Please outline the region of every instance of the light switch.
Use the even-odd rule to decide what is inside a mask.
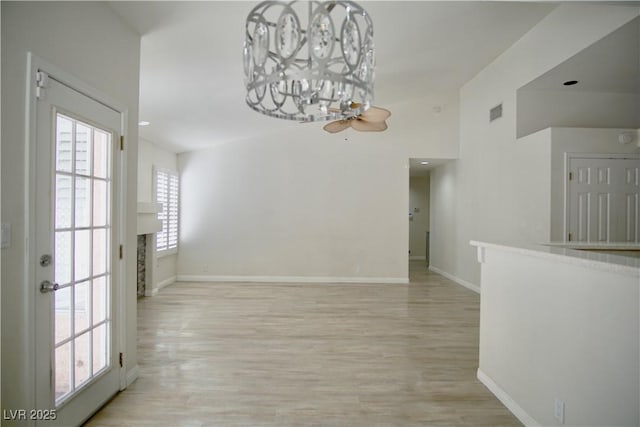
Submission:
[[[2,249],[7,248],[10,246],[11,238],[11,227],[10,223],[2,223],[1,226],[1,241],[0,246]]]

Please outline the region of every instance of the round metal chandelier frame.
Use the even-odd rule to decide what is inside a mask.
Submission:
[[[373,100],[375,72],[375,49],[373,41],[373,24],[367,12],[354,1],[297,1],[265,1],[257,5],[248,15],[243,53],[247,105],[256,111],[269,116],[303,122],[346,119],[354,117],[368,109]]]

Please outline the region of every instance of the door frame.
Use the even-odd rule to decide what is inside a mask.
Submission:
[[[564,184],[563,195],[564,199],[563,204],[563,237],[562,241],[565,243],[569,242],[568,238],[570,219],[570,181],[569,176],[571,160],[580,158],[585,159],[636,159],[640,160],[640,154],[636,153],[587,153],[565,152],[564,155]]]
[[[36,152],[37,148],[36,131],[37,84],[36,77],[38,70],[42,70],[63,84],[96,101],[116,111],[120,116],[120,134],[127,137],[128,108],[64,70],[29,52],[27,56],[25,118],[25,154],[24,177],[26,190],[24,195],[26,251],[24,265],[26,298],[23,312],[27,335],[25,353],[26,362],[25,387],[30,408],[36,409],[36,363],[35,359],[36,339],[36,298],[38,297],[36,281],[36,265],[37,255],[35,246],[36,216]],[[111,344],[117,347],[119,353],[126,353],[126,335],[128,320],[126,314],[126,275],[127,267],[126,256],[116,262],[113,274],[115,290],[119,296],[117,303],[113,305],[113,315],[118,318],[117,339]],[[114,245],[125,244],[127,201],[125,189],[127,164],[125,150],[119,150],[119,170],[114,170],[114,177],[117,181],[113,187],[113,200],[119,200],[119,207],[114,213],[114,221],[117,225],[117,242],[113,242]],[[119,371],[120,391],[128,386],[126,367],[113,366]]]

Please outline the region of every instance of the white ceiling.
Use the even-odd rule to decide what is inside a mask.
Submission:
[[[111,7],[134,29],[141,33],[140,119],[150,121],[151,125],[140,129],[141,137],[177,152],[196,150],[219,143],[284,131],[298,124],[263,116],[249,109],[244,102],[243,74],[241,53],[246,15],[257,2],[131,2],[110,2]],[[551,11],[555,5],[547,3],[504,2],[435,2],[363,1],[374,22],[377,67],[376,72],[376,105],[388,107],[404,101],[457,90]]]
[[[630,93],[640,94],[640,18],[637,18],[580,52],[546,73],[521,88],[523,90],[557,90],[595,92]],[[571,86],[563,86],[563,83],[570,80],[577,80],[578,84]]]
[[[453,161],[452,159],[444,159],[422,158],[410,158],[409,161],[410,172],[410,176],[428,176],[433,169],[448,162]],[[428,164],[423,164],[425,162]]]

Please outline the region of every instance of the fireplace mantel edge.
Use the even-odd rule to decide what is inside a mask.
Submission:
[[[138,202],[137,215],[137,235],[150,234],[158,232],[162,230],[162,226],[161,221],[157,219],[157,214],[162,211],[162,204],[151,202]]]

